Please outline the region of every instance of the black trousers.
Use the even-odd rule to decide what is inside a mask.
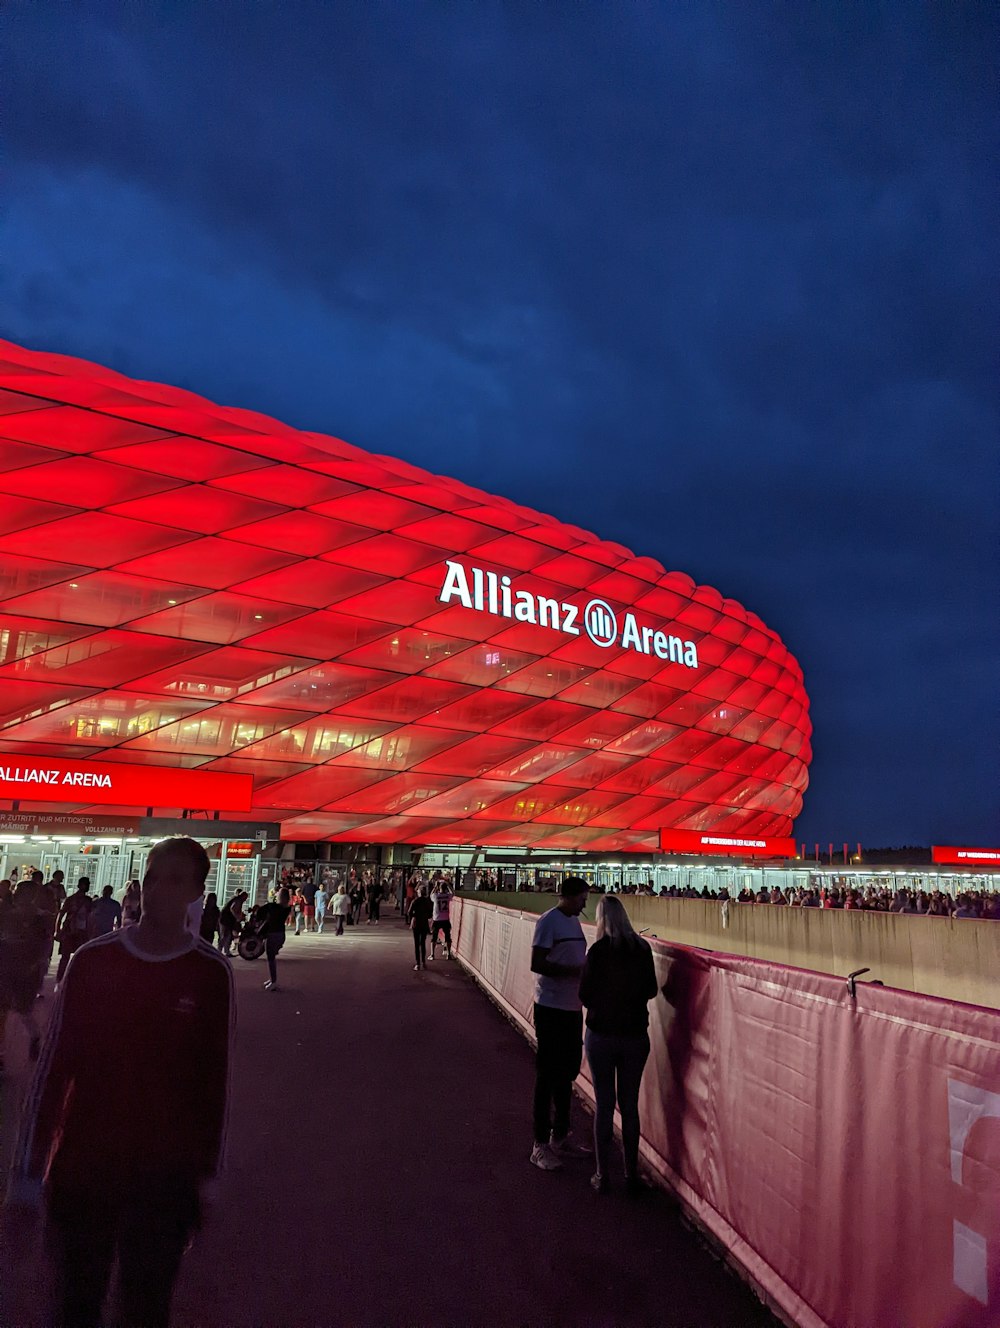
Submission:
[[[184,1251],[200,1223],[200,1209],[195,1181],[146,1181],[122,1187],[101,1184],[85,1191],[61,1191],[49,1195],[47,1215],[47,1240],[56,1271],[59,1324],[64,1328],[101,1328],[102,1308],[117,1257],[121,1307],[120,1323],[131,1328],[167,1328],[173,1290]]]
[[[271,983],[277,983],[277,972],[276,959],[278,953],[285,943],[285,933],[268,933],[265,937],[265,950]]]
[[[415,953],[415,958],[418,965],[424,966],[426,962],[426,946],[428,935],[427,930],[419,930],[413,929],[413,937]]]
[[[534,1098],[534,1135],[536,1143],[547,1143],[551,1135],[560,1140],[568,1134],[570,1126],[570,1108],[573,1083],[580,1071],[582,1062],[583,1011],[568,1011],[535,1003],[534,1008],[534,1021],[537,1040],[536,1065],[536,1080]]]
[[[85,933],[83,936],[65,936],[60,941],[60,958],[55,981],[59,984],[62,980],[71,958],[78,948],[89,939]]]

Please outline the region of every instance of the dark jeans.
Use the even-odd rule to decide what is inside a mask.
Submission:
[[[336,916],[336,930],[335,934],[338,936],[343,936],[345,925],[345,915],[339,912]]]
[[[534,1098],[534,1135],[536,1143],[548,1143],[550,1135],[560,1140],[569,1133],[572,1086],[581,1068],[583,1017],[581,1011],[568,1011],[535,1003],[534,1008],[534,1021],[537,1040],[535,1093]]]
[[[369,899],[368,906],[368,921],[378,922],[380,919],[380,898]]]
[[[638,1177],[638,1152],[640,1132],[638,1101],[643,1071],[650,1049],[648,1034],[621,1036],[601,1034],[588,1029],[586,1033],[586,1048],[596,1100],[594,1128],[595,1149],[598,1173],[607,1176],[612,1142],[616,1096],[622,1123],[622,1143],[626,1178]]]
[[[413,937],[415,954],[415,958],[418,965],[423,966],[426,964],[426,946],[429,933],[425,930],[419,930],[413,929]]]
[[[277,983],[276,956],[285,943],[285,933],[280,933],[268,933],[265,938],[265,950],[271,983]]]
[[[81,936],[64,936],[60,941],[60,957],[55,980],[59,984],[62,980],[71,958],[78,948],[89,938],[85,934]]]
[[[57,1322],[65,1328],[100,1328],[103,1305],[116,1255],[118,1260],[122,1324],[147,1328],[167,1328],[173,1289],[183,1254],[201,1219],[195,1182],[145,1182],[140,1186],[99,1185],[84,1192],[55,1192],[48,1197],[47,1236],[56,1272],[59,1307]]]
[[[441,919],[432,922],[432,953],[434,947],[439,943],[438,939],[439,933],[443,933],[448,954],[451,954],[451,920]]]

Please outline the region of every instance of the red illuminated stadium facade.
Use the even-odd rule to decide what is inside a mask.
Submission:
[[[532,848],[539,851],[654,852],[664,829],[758,838],[788,836],[807,784],[811,729],[801,670],[776,634],[734,600],[577,527],[400,461],[84,363],[0,345],[0,809],[119,816],[207,811],[280,823],[283,840]],[[157,769],[250,776],[222,787],[247,790],[238,805],[202,807],[158,801],[181,796],[153,779]],[[117,764],[149,770],[148,793],[133,770],[127,801],[109,802],[115,784],[27,775],[46,760],[108,772]]]

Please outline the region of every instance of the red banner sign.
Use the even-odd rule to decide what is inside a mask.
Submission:
[[[1000,867],[1000,849],[955,847],[934,845],[932,849],[932,863],[944,865],[959,865],[967,868],[984,867]]]
[[[76,815],[68,813],[13,812],[0,810],[0,834],[5,834],[98,837],[136,837],[140,834],[142,817],[125,817]]]
[[[760,1288],[798,1328],[855,1328],[860,1324],[919,1328],[994,1328],[1000,1321],[1000,1017],[995,1011],[859,982],[853,997],[842,978],[734,956],[652,941],[661,995],[649,1005],[651,1051],[641,1091],[642,1154]],[[537,917],[462,898],[451,905],[457,955],[530,1038],[533,1002],[530,946]],[[577,1087],[593,1098],[585,1069]]]
[[[0,753],[0,798],[34,802],[77,804],[110,804],[140,808],[163,807],[203,810],[247,811],[251,807],[252,777],[248,775],[82,760],[62,760],[43,757],[15,757]]]
[[[667,853],[690,854],[744,858],[748,857],[791,858],[796,857],[796,841],[790,837],[770,837],[747,835],[724,835],[706,832],[660,829],[660,850]]]

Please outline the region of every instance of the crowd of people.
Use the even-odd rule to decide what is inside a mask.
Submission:
[[[80,877],[72,893],[66,893],[64,872],[55,870],[47,881],[39,868],[29,868],[25,874],[0,881],[0,1074],[4,1069],[4,1050],[7,1020],[12,1013],[22,1021],[28,1037],[30,1059],[36,1060],[41,1046],[35,1008],[57,944],[59,951],[54,990],[58,990],[73,954],[88,941],[107,934],[122,926],[125,904],[114,900],[112,886],[105,886],[98,898],[91,896],[89,877]],[[138,892],[139,882],[133,882],[134,891]]]
[[[215,892],[206,896],[198,924],[201,937],[229,958],[242,937],[257,937],[267,958],[269,974],[265,989],[278,991],[277,957],[288,936],[322,935],[329,924],[338,938],[350,927],[381,925],[384,907],[397,914],[414,935],[414,971],[420,971],[437,958],[438,946],[449,960],[453,958],[450,911],[455,889],[449,872],[395,869],[381,876],[370,869],[324,870],[317,881],[300,868],[285,868],[269,891],[266,902],[248,909],[246,892],[242,890],[220,908]]]
[[[735,903],[746,904],[851,910],[965,919],[1000,920],[1000,891],[980,889],[967,890],[954,895],[938,889],[926,890],[871,883],[867,887],[829,886],[762,887],[755,891],[746,886],[735,897]],[[689,898],[725,901],[734,898],[726,888],[718,890],[672,887],[660,894],[665,898]],[[634,892],[652,894],[651,889]]]
[[[245,889],[220,903],[217,892],[210,891],[189,910],[188,928],[228,959],[245,938],[257,941],[257,952],[265,954],[269,972],[266,990],[278,991],[277,958],[287,936],[322,935],[328,924],[336,936],[343,936],[349,927],[381,924],[383,906],[395,911],[414,934],[414,971],[423,970],[441,948],[452,959],[450,906],[454,893],[451,875],[396,868],[382,875],[371,869],[324,870],[317,881],[304,867],[285,868],[263,902],[253,906]],[[54,990],[57,994],[73,954],[88,941],[140,923],[142,915],[141,881],[130,880],[119,902],[108,884],[95,899],[89,877],[80,877],[71,893],[66,891],[64,872],[54,871],[48,881],[38,868],[27,868],[0,882],[0,1074],[8,1015],[14,1014],[24,1024],[33,1061],[41,1046],[35,1010],[56,944],[60,953]]]

